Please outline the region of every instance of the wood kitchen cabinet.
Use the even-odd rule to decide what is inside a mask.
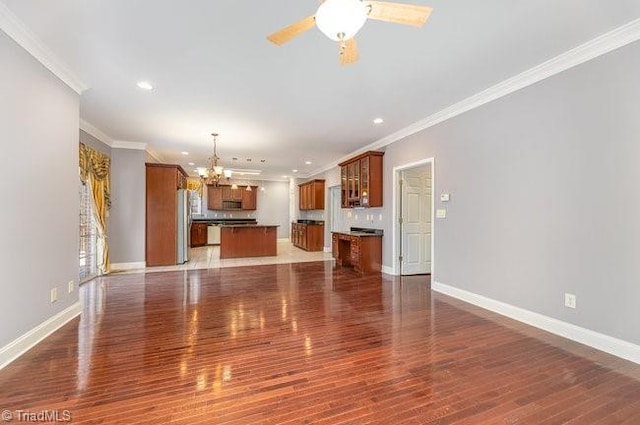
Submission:
[[[207,223],[201,223],[193,222],[191,225],[190,235],[191,237],[191,247],[196,247],[205,246],[207,243],[207,237],[208,227]]]
[[[324,210],[325,186],[325,179],[315,179],[304,183],[299,184],[299,210]]]
[[[177,189],[185,189],[187,173],[178,165],[151,163],[146,163],[146,204],[145,245],[145,258],[147,266],[173,265],[177,264],[177,248],[178,240],[177,235],[178,231],[177,222]]]
[[[223,195],[221,187],[211,186],[207,186],[207,208],[210,210],[223,210]]]
[[[210,210],[257,210],[257,186],[251,186],[251,191],[246,190],[247,186],[239,186],[234,190],[231,185],[217,186],[210,186],[207,186],[207,208]]]
[[[341,208],[368,207],[381,207],[383,204],[383,158],[384,152],[369,151],[339,164],[341,168]]]
[[[241,198],[241,208],[244,210],[256,210],[257,206],[257,187],[251,186],[252,190],[248,191],[247,192],[246,187],[242,190]]]
[[[291,230],[291,240],[294,246],[309,251],[322,251],[324,246],[324,224],[316,223],[292,223]]]

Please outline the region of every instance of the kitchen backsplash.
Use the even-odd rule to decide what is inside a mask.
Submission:
[[[256,211],[219,211],[205,210],[205,214],[193,215],[192,214],[192,218],[256,218]]]
[[[310,220],[324,220],[324,210],[311,210],[309,211],[300,211],[300,217],[301,219]]]

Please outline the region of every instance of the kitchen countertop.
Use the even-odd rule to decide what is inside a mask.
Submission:
[[[298,224],[318,225],[324,225],[324,221],[320,220],[311,220],[303,219],[299,219],[296,221],[291,223]]]
[[[220,224],[220,227],[226,228],[227,227],[279,227],[279,225],[270,224],[266,224],[246,223],[237,223],[233,224]]]
[[[239,218],[235,219],[231,218],[192,218],[192,222],[196,223],[217,224],[223,225],[224,224],[257,224],[256,219]]]
[[[332,233],[345,235],[349,236],[368,237],[383,237],[383,229],[375,229],[363,228],[351,227],[349,231],[334,231],[330,233]]]

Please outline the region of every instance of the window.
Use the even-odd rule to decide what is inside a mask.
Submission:
[[[202,200],[200,194],[198,190],[188,190],[189,196],[190,212],[192,216],[197,215],[202,215]]]
[[[79,242],[79,277],[78,281],[81,282],[88,280],[98,275],[97,258],[98,258],[97,245],[97,236],[98,234],[94,217],[89,183],[85,184],[79,183],[79,194],[80,207],[79,216],[80,235]]]

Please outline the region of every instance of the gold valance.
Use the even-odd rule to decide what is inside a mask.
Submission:
[[[103,187],[105,205],[108,210],[111,206],[110,193],[110,157],[89,147],[82,143],[79,143],[79,158],[80,178],[83,184],[87,183],[88,176],[91,175],[95,181],[100,182]]]
[[[203,191],[203,187],[202,180],[198,178],[188,177],[187,180],[187,190],[192,191],[196,191],[199,193],[200,197],[202,197]]]

